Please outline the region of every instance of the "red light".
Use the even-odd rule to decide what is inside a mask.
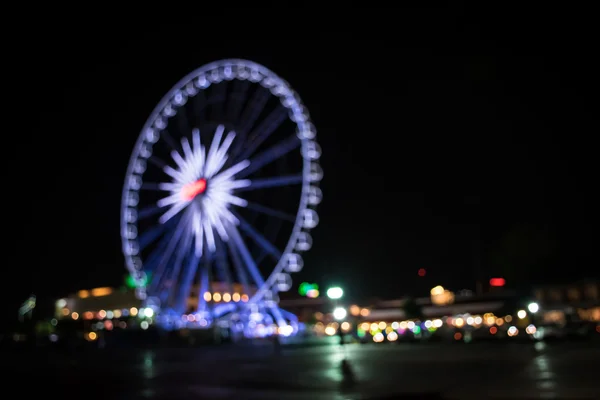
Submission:
[[[181,191],[181,195],[184,200],[192,200],[196,196],[203,193],[206,189],[207,183],[206,179],[202,178],[195,182],[184,185]]]
[[[505,279],[503,278],[494,278],[490,279],[490,286],[495,287],[501,287],[505,285]]]
[[[424,277],[426,274],[426,270],[424,268],[420,268],[418,271],[418,275],[421,277]]]

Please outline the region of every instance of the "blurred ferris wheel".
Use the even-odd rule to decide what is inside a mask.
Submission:
[[[288,319],[277,306],[278,292],[290,290],[291,274],[303,268],[302,252],[310,249],[312,241],[309,231],[319,223],[314,207],[323,199],[319,184],[323,174],[318,161],[322,151],[315,140],[316,130],[298,95],[285,81],[263,66],[250,61],[231,59],[205,65],[183,78],[163,97],[146,122],[133,150],[127,170],[121,205],[121,237],[127,268],[135,284],[138,297],[168,316],[194,315],[205,327],[226,314],[242,321],[250,315],[262,314],[280,327],[288,325]]]

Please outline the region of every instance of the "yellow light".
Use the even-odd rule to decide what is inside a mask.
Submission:
[[[359,315],[361,310],[360,309],[357,305],[352,305],[350,308],[350,312],[353,316],[357,316]]]
[[[81,298],[86,298],[90,296],[90,295],[89,291],[85,290],[81,290],[78,292],[78,296]]]
[[[219,293],[214,293],[213,296],[213,301],[216,302],[220,302],[221,300],[221,294]]]
[[[346,332],[351,328],[350,324],[347,322],[343,322],[341,325],[341,329]]]
[[[204,300],[207,301],[211,301],[211,299],[212,297],[210,292],[205,292],[203,295]]]
[[[131,309],[130,307],[130,315],[132,316],[136,316],[138,313],[138,309],[136,307],[132,307]]]
[[[79,314],[77,312],[73,312],[71,315],[72,319],[74,320],[78,320],[79,318]]]
[[[226,302],[230,302],[231,300],[231,295],[228,293],[224,293],[223,296],[223,301]]]
[[[442,286],[438,285],[430,290],[430,294],[433,296],[441,295],[444,294],[445,289]]]
[[[364,309],[361,309],[360,314],[361,316],[365,317],[369,315],[370,314],[370,310],[366,308],[362,308]]]
[[[233,301],[235,302],[239,302],[241,297],[239,293],[234,293],[232,297]]]

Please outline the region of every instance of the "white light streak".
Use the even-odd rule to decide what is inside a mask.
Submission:
[[[227,160],[227,152],[235,138],[235,132],[229,132],[221,144],[225,129],[221,124],[216,130],[207,155],[206,149],[202,144],[199,130],[194,129],[192,133],[192,144],[184,137],[182,141],[183,155],[176,151],[171,151],[171,156],[177,167],[165,166],[164,172],[173,178],[172,182],[159,183],[159,189],[170,192],[169,195],[159,200],[157,206],[170,208],[160,217],[159,222],[164,223],[192,203],[196,204],[191,210],[192,231],[195,238],[195,250],[197,255],[201,256],[205,248],[212,252],[216,250],[215,236],[218,235],[222,240],[227,241],[229,237],[225,228],[227,224],[239,224],[238,219],[227,209],[233,205],[245,208],[248,201],[232,194],[235,189],[249,186],[251,183],[249,179],[235,180],[235,175],[250,165],[248,160],[242,161],[225,170],[222,170]],[[206,179],[206,188],[191,198],[184,197],[182,190],[188,185],[194,184],[202,179]]]

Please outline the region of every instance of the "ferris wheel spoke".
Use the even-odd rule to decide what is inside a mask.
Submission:
[[[157,245],[148,257],[144,264],[146,272],[154,272],[158,264],[164,253],[164,251],[168,244],[170,240],[170,236],[164,235],[161,239]]]
[[[189,160],[193,158],[193,152],[190,144],[187,138],[186,139],[185,137],[181,139],[181,144],[185,158]]]
[[[153,155],[148,158],[148,161],[156,167],[160,169],[162,169],[164,168],[168,165],[165,161],[158,157],[154,155]]]
[[[177,292],[181,289],[177,284],[183,262],[189,250],[189,241],[190,235],[184,233],[182,242],[181,240],[174,253],[175,258],[166,278],[163,282],[163,286],[161,293],[161,301],[163,304],[167,304],[177,296]]]
[[[187,169],[187,164],[186,162],[179,152],[175,150],[172,150],[170,154],[171,154],[172,159],[174,160],[180,171]]]
[[[185,226],[187,225],[188,221],[187,215],[183,215],[177,225],[169,242],[161,260],[158,265],[157,272],[152,280],[151,284],[151,288],[157,288],[162,280],[164,271],[168,262],[171,258],[178,244]]]
[[[192,217],[192,229],[194,233],[195,239],[195,254],[199,256],[203,255],[203,246],[204,238],[203,227],[201,221],[202,216],[202,212],[200,212]]]
[[[286,326],[287,324],[281,313],[281,312],[277,305],[270,305],[268,307],[273,315],[279,327]]]
[[[156,205],[151,205],[153,206],[149,206],[142,209],[138,212],[138,219],[145,219],[156,215],[162,212],[164,207],[160,207]]]
[[[180,172],[167,165],[167,166],[163,168],[163,170],[166,174],[170,176],[177,182],[185,182],[185,176]]]
[[[226,94],[227,82],[223,81],[218,84],[212,86],[214,89],[209,102],[215,105],[212,108],[212,119],[216,121],[223,119],[224,115],[223,110],[223,105],[226,100]]]
[[[244,292],[250,295],[251,292],[248,277],[241,261],[239,253],[234,246],[230,244],[226,247],[228,247],[229,252],[235,271],[237,277],[242,285]]]
[[[246,168],[250,165],[250,161],[244,160],[219,173],[213,179],[211,184],[216,185],[228,180],[239,172]]]
[[[203,121],[207,119],[205,117],[205,113],[208,103],[204,91],[200,90],[192,97],[192,105],[193,105],[192,109],[194,110],[193,114],[195,114],[199,120]]]
[[[288,110],[280,104],[276,109],[272,111],[250,135],[245,149],[238,158],[241,159],[246,159],[255,152],[258,147],[288,118]]]
[[[164,224],[159,224],[152,227],[144,232],[137,238],[140,250],[140,251],[146,248],[150,244],[152,243],[160,237],[167,231],[172,228],[177,220],[175,218]]]
[[[275,260],[279,260],[282,256],[282,252],[275,247],[271,242],[260,233],[253,228],[246,220],[234,211],[231,212],[237,217],[240,222],[239,226],[242,230],[256,242],[262,249],[270,254]]]
[[[204,218],[201,220],[201,224],[204,232],[204,236],[205,236],[208,249],[213,253],[216,249],[215,239],[212,227],[209,218]]]
[[[162,183],[149,182],[145,182],[141,184],[140,190],[155,191],[164,191],[165,189],[161,187]]]
[[[236,124],[239,118],[242,108],[244,101],[247,97],[247,92],[250,85],[247,80],[242,81],[238,80],[235,80],[233,85],[234,89],[230,97],[231,101],[229,102],[230,106],[228,108],[228,116],[229,120]]]
[[[198,298],[198,302],[197,313],[205,313],[207,306],[207,302],[203,294],[210,290],[209,279],[209,270],[211,265],[211,261],[208,257],[204,257],[204,265],[200,269],[200,285]]]
[[[265,281],[260,272],[242,238],[239,232],[235,226],[230,224],[228,227],[228,232],[231,239],[236,248],[240,255],[247,269],[258,288],[259,287],[263,287]]]
[[[218,238],[216,242],[217,247],[216,252],[215,262],[217,267],[217,276],[219,280],[226,283],[229,292],[233,292],[233,283],[230,271],[230,267],[227,259],[227,255],[224,241]]]
[[[172,150],[178,150],[178,146],[177,143],[166,129],[162,130],[160,135],[161,137],[164,141],[171,149]]]
[[[238,140],[231,153],[232,157],[235,157],[242,149],[245,143],[248,132],[253,126],[266,105],[269,98],[269,92],[266,90],[258,88],[252,95],[240,119],[238,132],[239,136]]]
[[[249,202],[245,205],[247,209],[254,211],[273,217],[294,223],[296,221],[296,217],[294,215],[281,211],[253,202]]]
[[[243,178],[276,160],[282,157],[291,151],[297,148],[301,143],[300,139],[295,135],[284,140],[250,159],[250,163],[249,167],[240,172],[237,176],[237,178]]]
[[[182,195],[179,193],[175,193],[160,199],[160,200],[157,201],[157,206],[163,208],[178,203],[182,201]]]
[[[191,250],[189,259],[184,268],[182,282],[180,291],[177,294],[177,298],[175,304],[175,310],[178,312],[183,314],[186,310],[187,300],[190,295],[194,279],[199,266],[200,258],[194,251]],[[199,296],[202,297],[204,293],[200,293]]]
[[[235,132],[229,132],[222,144],[220,142],[224,128],[221,124],[217,129],[217,133],[212,143],[206,160],[206,164],[204,174],[207,178],[210,178],[222,168],[228,158],[227,151],[231,145],[235,137]]]
[[[258,118],[264,109],[267,103],[270,96],[269,91],[263,88],[257,88],[254,92],[251,98],[248,102],[240,121],[240,132],[245,136],[249,131],[255,123]]]
[[[189,201],[183,201],[179,203],[176,203],[166,212],[159,218],[159,222],[164,224],[166,222],[186,207],[189,203]]]
[[[222,138],[224,131],[224,125],[219,125],[216,130],[213,137],[205,162],[205,169],[204,174],[208,177],[212,177],[212,175],[209,175],[211,171],[210,170],[213,166],[215,157],[216,157]]]
[[[301,184],[303,181],[303,177],[300,173],[299,175],[293,175],[277,177],[267,178],[260,178],[252,180],[250,185],[242,188],[237,189],[237,192],[244,191],[262,189],[275,187],[288,186],[297,184]]]
[[[179,276],[181,268],[184,258],[189,251],[191,243],[193,237],[190,233],[188,224],[183,229],[182,235],[183,237],[176,249],[175,259],[173,267],[168,278],[171,281],[176,281]]]

